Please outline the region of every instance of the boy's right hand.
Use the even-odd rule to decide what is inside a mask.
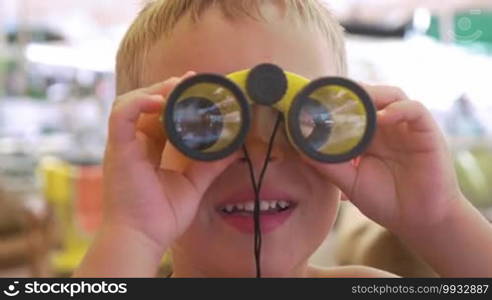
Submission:
[[[109,134],[104,163],[104,216],[103,227],[108,228],[115,228],[115,232],[128,231],[142,235],[152,243],[158,251],[164,252],[169,245],[187,229],[196,214],[200,200],[208,187],[217,176],[230,164],[235,160],[235,156],[228,157],[227,159],[212,163],[194,162],[182,173],[160,169],[160,155],[156,155],[156,145],[163,141],[155,141],[150,135],[139,129],[137,122],[142,114],[160,114],[164,107],[166,98],[175,86],[184,78],[194,74],[188,72],[183,78],[173,78],[146,88],[133,91],[118,98],[114,104],[109,123]]]

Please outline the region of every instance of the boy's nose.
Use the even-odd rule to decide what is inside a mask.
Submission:
[[[268,148],[269,146],[268,141],[264,141],[256,137],[248,138],[245,144],[250,158],[253,164],[258,167],[262,167],[263,164],[268,154]],[[273,146],[268,160],[270,163],[275,162],[279,162],[283,160],[284,155],[280,148],[275,142]]]
[[[269,107],[256,105],[253,109],[252,123],[249,134],[248,134],[245,145],[248,151],[250,158],[255,166],[262,166],[268,154],[268,150],[272,137],[277,119],[279,115],[276,111]],[[269,160],[271,162],[278,162],[282,160],[284,156],[284,151],[281,149],[285,139],[284,134],[284,125],[282,121],[279,125],[274,138]]]

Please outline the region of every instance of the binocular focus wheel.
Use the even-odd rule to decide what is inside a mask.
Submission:
[[[261,64],[252,69],[248,75],[246,86],[246,90],[251,100],[257,104],[271,106],[280,101],[286,93],[288,88],[288,80],[283,70],[278,66],[271,64]]]

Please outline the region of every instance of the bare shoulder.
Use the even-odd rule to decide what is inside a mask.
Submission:
[[[333,277],[362,278],[395,278],[399,276],[389,272],[374,268],[365,266],[347,266],[328,268],[322,268],[311,266],[310,271],[311,277],[326,278]]]

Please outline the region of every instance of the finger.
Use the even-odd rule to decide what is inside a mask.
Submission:
[[[141,115],[138,121],[137,125],[137,129],[141,131],[152,139],[156,143],[157,143],[163,148],[165,141],[167,137],[162,127],[160,117],[161,111],[153,114],[145,114]],[[195,72],[190,71],[184,74],[181,78],[175,77],[169,79],[164,82],[158,83],[154,85],[143,90],[143,92],[151,94],[157,94],[161,95],[166,98],[173,89],[183,80],[190,77],[195,75]]]
[[[167,136],[162,123],[161,119],[161,115],[162,111],[159,111],[159,113],[149,114],[142,114],[139,118],[137,122],[137,130],[141,132],[147,136],[151,142],[155,144],[157,148],[163,149],[166,141],[167,140]]]
[[[190,71],[186,73],[181,77],[172,77],[166,80],[167,81],[160,82],[146,88],[142,89],[143,92],[150,94],[157,94],[162,95],[165,97],[183,80],[195,75],[197,73]]]
[[[352,193],[352,189],[354,182],[356,178],[357,171],[357,167],[351,162],[341,163],[338,164],[324,163],[313,160],[305,156],[302,156],[302,159],[309,165],[316,169],[319,173],[341,189],[343,193],[349,197]]]
[[[395,146],[402,144],[397,142],[392,139],[393,135],[390,137],[387,136],[386,131],[391,129],[394,133],[393,128],[389,127],[385,127],[384,125],[378,124],[379,128],[376,130],[371,142],[366,150],[365,149],[364,155],[370,155],[381,158],[386,158],[390,152],[392,148],[388,147],[388,145]],[[401,136],[396,136],[399,137]]]
[[[163,82],[157,83],[149,87],[134,91],[128,94],[124,95],[114,103],[112,113],[110,119],[110,137],[120,142],[128,142],[135,139],[136,128],[138,127],[137,122],[141,114],[149,114],[158,115],[163,110],[164,100],[175,86],[184,79],[196,74],[193,72],[187,72],[181,78],[175,77],[169,79]]]
[[[153,166],[157,169],[160,163],[161,157],[161,153],[162,151],[157,144],[152,141],[148,136],[143,133],[139,131],[137,131],[136,136],[137,140],[139,140],[145,152],[145,160],[150,161]]]
[[[183,174],[196,188],[200,193],[204,193],[216,178],[228,167],[233,163],[237,161],[240,157],[239,151],[224,159],[216,161],[210,162],[205,162],[193,161],[189,166],[184,172]]]
[[[141,94],[139,95],[128,95],[116,101],[109,121],[109,140],[113,142],[122,143],[130,142],[134,140],[136,136],[136,123],[141,113],[155,113],[161,111],[165,102],[161,95],[151,95]]]
[[[421,103],[417,101],[410,101],[397,102],[390,105],[378,113],[378,123],[383,126],[393,126],[403,122],[407,122],[410,130],[417,131],[432,131],[437,129],[437,125],[433,119],[429,110]]]
[[[381,85],[370,85],[362,83],[361,84],[373,100],[375,105],[378,110],[383,109],[392,103],[399,101],[405,100],[409,100],[407,94],[401,89],[397,87]]]

